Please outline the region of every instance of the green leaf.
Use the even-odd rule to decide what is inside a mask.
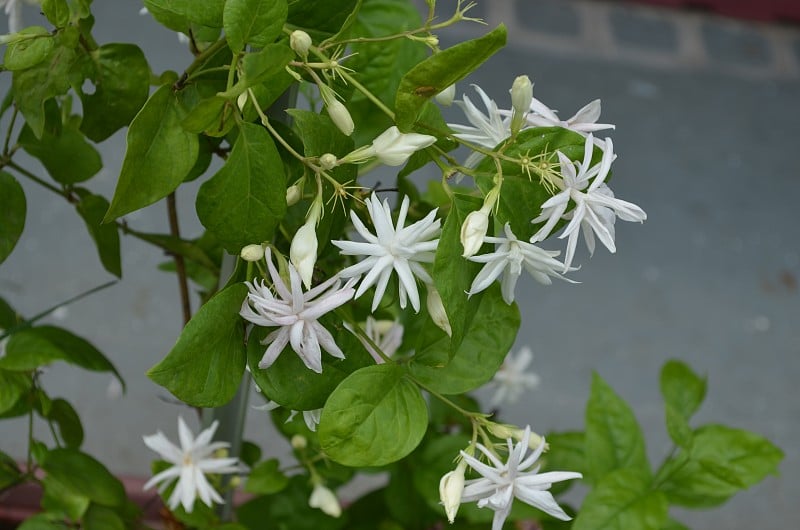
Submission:
[[[210,136],[217,137],[225,136],[233,127],[236,123],[234,117],[236,113],[233,102],[221,96],[214,96],[210,98],[202,100],[186,115],[182,122],[182,126],[189,132],[198,134],[204,133]]]
[[[671,503],[689,507],[709,507],[721,504],[737,492],[758,483],[770,474],[777,473],[777,467],[783,458],[783,452],[765,438],[750,432],[719,425],[707,425],[694,431],[694,441],[689,452],[683,452],[666,463],[658,475],[668,477],[658,488],[668,496]]]
[[[381,364],[360,369],[344,380],[329,397],[322,412],[318,433],[321,447],[331,459],[347,466],[381,466],[402,458],[418,445],[427,428],[427,407],[416,385],[408,379],[403,368],[392,364]]]
[[[108,200],[101,196],[87,193],[82,195],[81,199],[76,207],[79,214],[83,220],[96,246],[101,263],[108,272],[118,277],[122,276],[121,265],[120,242],[118,227],[114,224],[103,224],[102,220],[109,206]]]
[[[70,403],[63,399],[59,398],[53,400],[48,411],[44,416],[55,423],[58,427],[59,432],[66,447],[75,449],[79,448],[82,443],[84,437],[84,433],[80,419],[77,413]]]
[[[13,72],[12,89],[18,108],[36,137],[41,137],[45,124],[44,103],[52,97],[66,93],[70,86],[70,75],[81,76],[80,68],[76,68],[77,56],[75,49],[77,42],[77,30],[73,27],[71,32],[66,30],[60,32],[54,37],[55,45],[45,59],[34,66]]]
[[[83,108],[83,119],[81,125],[81,131],[94,142],[100,142],[121,128],[130,124],[136,115],[148,99],[149,91],[150,68],[141,49],[132,44],[113,43],[102,46],[92,53],[94,70],[88,77],[94,84],[94,92],[90,94],[79,91]]]
[[[541,211],[541,204],[553,196],[540,182],[535,172],[531,171],[530,178],[519,164],[505,160],[501,162],[503,173],[503,184],[495,215],[501,224],[510,223],[513,233],[521,240],[527,240],[545,223],[531,224],[531,217]],[[503,153],[512,158],[528,157],[534,164],[539,163],[553,164],[558,162],[556,151],[560,151],[572,160],[582,160],[584,151],[585,139],[577,133],[563,128],[532,128],[524,130],[519,134],[515,142]],[[494,177],[497,171],[493,159],[486,157],[475,168],[479,172],[476,183],[485,196],[495,186]],[[602,155],[602,151],[595,146],[593,161],[598,161]]]
[[[180,336],[177,343],[165,358],[148,371],[148,376],[156,383],[166,388],[177,397],[188,404],[199,407],[218,407],[230,401],[238,389],[245,366],[244,323],[238,314],[248,288],[242,283],[232,285],[221,291],[203,305],[186,326]]]
[[[41,466],[46,472],[73,492],[87,497],[94,502],[106,506],[122,506],[126,500],[124,488],[121,482],[117,479],[99,462],[90,456],[74,449],[64,448],[57,448],[49,451]]]
[[[286,0],[227,0],[224,7],[223,18],[223,25],[230,48],[236,53],[242,52],[247,43],[255,47],[264,47],[273,42],[281,33],[282,28],[287,19],[288,11]]]
[[[666,405],[688,420],[697,410],[705,398],[706,390],[706,379],[695,374],[687,364],[677,360],[669,360],[662,368],[660,378],[660,386]]]
[[[18,467],[14,459],[13,459],[1,451],[0,452],[0,491],[18,482],[22,476],[22,472]]]
[[[404,132],[410,131],[423,105],[434,95],[465,77],[476,69],[492,55],[505,45],[507,33],[505,26],[501,24],[493,31],[480,38],[463,42],[433,55],[415,66],[404,75],[398,88],[395,102],[396,122],[399,129]]]
[[[0,368],[9,370],[28,371],[58,360],[64,361],[91,371],[110,372],[114,374],[124,386],[124,381],[111,362],[88,341],[64,329],[46,325],[24,329],[15,333],[9,341],[6,351],[6,356],[0,359]]]
[[[190,22],[205,26],[217,28],[222,27],[223,11],[225,0],[143,0],[153,18],[172,30],[186,33]]]
[[[288,23],[303,29],[309,33],[314,39],[315,44],[323,39],[347,30],[349,25],[354,22],[353,14],[357,12],[361,0],[288,0]]]
[[[67,0],[43,0],[41,4],[41,8],[46,17],[55,27],[60,28],[65,26],[69,23],[70,17],[70,9]]]
[[[4,65],[5,69],[10,71],[23,70],[30,68],[44,61],[52,51],[55,45],[55,40],[48,30],[40,26],[31,26],[23,29],[16,35],[20,36],[25,35],[30,37],[10,42],[6,49],[4,57]]]
[[[285,179],[282,162],[269,133],[260,125],[245,123],[239,127],[240,133],[224,166],[210,179],[202,185],[197,195],[196,206],[198,217],[207,230],[230,252],[237,253],[245,245],[270,240],[275,228],[286,212],[285,191]]]
[[[24,228],[27,207],[25,195],[21,186],[13,176],[6,172],[0,170],[0,194],[3,198],[3,206],[0,210],[0,264],[9,256],[20,237]]]
[[[662,525],[661,530],[690,530],[688,527],[678,521],[668,517],[667,522]]]
[[[126,530],[125,523],[115,510],[99,504],[91,504],[84,517],[83,522],[83,526],[84,530]]]
[[[618,469],[630,469],[644,479],[649,479],[651,473],[645,450],[645,442],[639,425],[631,409],[596,372],[593,376],[590,398],[586,410],[586,423],[585,442],[587,478],[592,481],[598,481],[607,474]]]
[[[218,275],[219,270],[219,266],[200,245],[200,241],[191,241],[185,240],[166,234],[157,234],[142,232],[128,228],[127,232],[132,234],[141,239],[162,247],[171,253],[180,255],[187,259],[192,261]]]
[[[322,373],[316,373],[308,369],[289,344],[268,369],[261,369],[257,367],[267,347],[261,344],[261,340],[273,329],[257,328],[253,329],[248,339],[248,362],[253,378],[268,398],[290,409],[303,411],[322,408],[331,392],[349,375],[360,368],[372,365],[374,361],[353,334],[343,328],[337,329],[329,328],[334,335],[336,343],[346,354],[344,361],[322,353]]]
[[[238,82],[228,90],[222,93],[221,96],[232,99],[243,93],[246,89],[274,79],[282,77],[289,62],[294,58],[295,52],[284,42],[267,45],[257,52],[246,53],[242,59],[241,66],[242,75]]]
[[[50,519],[53,518],[53,514],[42,513],[34,515],[22,522],[17,528],[17,530],[63,530],[64,526],[63,522]]]
[[[68,185],[88,180],[95,175],[102,169],[103,165],[100,155],[95,148],[86,141],[83,134],[78,130],[77,117],[65,123],[56,134],[50,131],[50,127],[46,127],[38,139],[29,126],[23,127],[18,140],[22,148],[30,155],[40,160],[53,179],[60,183]]]
[[[348,65],[358,72],[358,79],[370,92],[390,108],[394,108],[396,93],[403,75],[427,56],[427,48],[423,43],[407,39],[394,39],[386,41],[350,44],[354,56],[348,60]],[[366,38],[383,37],[422,27],[422,21],[417,7],[406,0],[370,0],[360,7],[352,34]],[[368,144],[379,134],[393,124],[391,119],[376,110],[375,104],[359,91],[355,91],[347,107],[358,126],[354,134],[357,145]]]
[[[436,252],[433,277],[447,314],[452,331],[451,342],[451,351],[455,352],[461,344],[462,340],[479,308],[482,297],[482,293],[469,297],[466,293],[481,268],[481,264],[469,261],[462,257],[463,249],[460,240],[461,227],[470,212],[480,209],[483,203],[481,199],[460,194],[454,194],[451,209],[445,221]]]
[[[260,463],[251,470],[244,488],[246,492],[259,495],[270,495],[278,492],[284,489],[288,484],[289,478],[279,470],[280,462],[274,458]]]
[[[194,165],[198,154],[198,139],[196,135],[187,132],[180,125],[184,113],[173,93],[170,85],[164,85],[153,94],[131,123],[127,136],[127,149],[114,196],[103,222],[109,221],[153,203],[166,196],[177,188]]]
[[[669,436],[677,446],[684,448],[688,448],[692,445],[693,434],[685,416],[678,412],[674,407],[669,404],[665,404],[665,413],[666,425]]]
[[[43,509],[53,514],[60,513],[62,519],[67,518],[75,520],[81,519],[88,508],[91,500],[86,496],[76,492],[52,475],[47,475],[43,481],[43,495],[41,503]]]
[[[667,520],[668,503],[666,498],[661,492],[651,489],[648,480],[642,477],[638,471],[631,469],[618,469],[604,476],[587,495],[572,526],[572,530],[660,530]]]
[[[501,298],[499,285],[494,285],[485,291],[472,323],[461,344],[452,357],[449,338],[429,321],[421,334],[417,352],[409,365],[411,373],[422,383],[433,390],[443,394],[459,394],[473,390],[489,381],[503,362],[515,339],[520,323],[520,316],[516,304],[508,305]]]

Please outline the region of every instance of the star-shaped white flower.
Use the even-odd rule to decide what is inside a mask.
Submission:
[[[433,210],[424,218],[404,228],[409,206],[409,197],[404,197],[400,207],[396,227],[392,223],[391,211],[387,199],[382,204],[374,193],[371,198],[364,200],[375,229],[375,234],[371,233],[357,215],[351,209],[351,219],[356,230],[366,242],[342,241],[331,241],[341,249],[341,255],[368,256],[360,262],[350,266],[340,272],[340,276],[347,278],[364,276],[355,294],[356,299],[373,285],[377,285],[373,300],[372,311],[376,310],[384,294],[392,272],[396,270],[399,280],[399,299],[401,308],[405,308],[409,299],[415,312],[420,312],[420,299],[416,281],[416,277],[428,284],[432,284],[432,279],[421,263],[433,263],[440,232],[440,220],[435,218],[437,209]]]
[[[485,264],[473,281],[467,294],[472,295],[488,288],[502,273],[501,290],[503,299],[508,304],[513,303],[515,286],[522,272],[523,267],[540,283],[547,285],[552,283],[551,277],[557,277],[570,282],[555,270],[564,268],[563,264],[554,258],[561,253],[557,251],[548,251],[540,248],[530,243],[518,240],[511,230],[510,226],[507,222],[504,228],[506,237],[485,237],[484,241],[498,245],[495,252],[470,257],[468,260]]]
[[[229,448],[228,442],[211,442],[219,423],[215,420],[210,427],[204,430],[195,438],[181,417],[178,417],[180,447],[176,446],[160,431],[155,434],[143,437],[145,444],[173,466],[153,476],[142,488],[146,490],[159,484],[158,492],[162,494],[177,477],[177,482],[167,504],[174,511],[180,504],[188,512],[192,511],[195,500],[198,496],[205,505],[212,506],[212,502],[223,503],[223,499],[206,478],[206,474],[219,474],[238,473],[244,470],[237,458],[219,458],[212,456],[217,450]]]
[[[582,108],[573,116],[565,120],[561,120],[553,110],[548,107],[538,99],[533,98],[530,107],[530,112],[526,115],[526,120],[529,125],[535,127],[551,127],[555,126],[564,128],[578,133],[585,136],[589,133],[600,130],[615,129],[615,125],[602,123],[597,123],[601,113],[601,103],[600,99],[593,100]]]
[[[514,446],[510,437],[507,441],[509,455],[506,463],[501,462],[495,453],[480,444],[475,445],[486,457],[492,465],[485,464],[461,450],[461,454],[465,462],[483,478],[467,480],[460,501],[465,502],[477,501],[478,508],[488,507],[494,511],[492,530],[501,530],[502,526],[511,510],[513,499],[516,498],[560,520],[567,520],[571,519],[556,502],[549,489],[553,483],[582,477],[582,473],[572,472],[549,472],[538,474],[539,466],[533,467],[544,450],[545,444],[544,438],[534,451],[526,458],[530,434],[530,427],[526,426],[522,439]]]
[[[613,144],[610,138],[602,141],[603,156],[600,163],[592,166],[591,162],[594,144],[594,139],[591,133],[586,138],[583,162],[573,162],[558,150],[563,183],[556,182],[563,190],[542,204],[542,213],[531,221],[535,223],[546,222],[531,239],[532,242],[542,241],[549,235],[560,219],[570,219],[569,223],[559,238],[568,237],[564,268],[565,273],[572,262],[581,228],[590,254],[595,250],[595,234],[611,253],[616,252],[614,224],[616,217],[626,221],[643,222],[648,216],[638,205],[615,198],[614,193],[604,182],[608,175],[612,163],[616,156],[613,151]],[[571,200],[575,205],[575,209],[566,212]]]
[[[526,391],[531,390],[539,384],[541,378],[535,373],[526,371],[533,358],[533,354],[530,348],[523,346],[516,355],[512,352],[508,353],[503,363],[488,385],[497,388],[490,402],[490,407],[495,407],[503,403],[515,403]]]
[[[473,88],[477,91],[486,109],[486,114],[480,111],[465,94],[462,101],[455,102],[464,112],[468,121],[473,125],[471,126],[451,123],[447,125],[455,132],[454,136],[462,140],[488,148],[493,149],[499,144],[510,136],[510,111],[503,111],[499,110],[496,103],[477,85],[473,84]],[[464,163],[465,167],[473,167],[485,156],[477,152],[472,152]]]
[[[332,335],[317,320],[323,315],[352,299],[354,292],[352,279],[340,288],[341,283],[337,276],[303,293],[299,274],[291,263],[287,264],[290,278],[290,286],[286,285],[273,265],[269,249],[266,250],[265,257],[272,283],[273,292],[263,280],[260,284],[257,280],[246,283],[250,291],[241,308],[240,315],[248,321],[260,326],[280,328],[270,333],[261,343],[269,345],[258,365],[263,369],[270,367],[288,343],[308,368],[318,373],[322,373],[321,348],[333,356],[343,360],[344,354],[336,344]]]

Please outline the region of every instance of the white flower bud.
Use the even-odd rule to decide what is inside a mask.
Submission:
[[[262,245],[258,244],[251,244],[242,248],[240,253],[240,257],[244,260],[249,262],[253,262],[261,260],[264,256],[264,249]]]
[[[433,285],[427,285],[427,292],[426,307],[434,323],[449,336],[452,336],[452,330],[440,295]]]
[[[240,111],[243,111],[246,104],[248,100],[248,92],[246,91],[240,94],[237,99],[237,105]]]
[[[372,144],[374,155],[384,164],[391,166],[397,166],[402,165],[415,152],[431,145],[436,142],[435,136],[413,133],[401,133],[396,126],[392,126],[385,131],[374,140]]]
[[[348,136],[352,134],[354,130],[354,123],[350,114],[346,107],[334,97],[331,97],[326,103],[327,110],[331,119],[341,132]]]
[[[438,103],[444,106],[449,106],[453,103],[456,93],[456,85],[452,84],[434,96],[434,100]]]
[[[293,186],[288,187],[286,191],[286,200],[287,206],[291,206],[297,203],[301,198],[301,192],[299,186],[295,185],[291,185]]]
[[[454,522],[456,515],[461,503],[461,499],[465,483],[465,474],[466,462],[461,459],[455,470],[448,472],[441,478],[439,486],[440,501],[444,507],[448,520],[451,524]]]
[[[514,439],[521,441],[524,436],[525,430],[513,425],[493,423],[489,423],[487,426],[490,433],[499,438],[504,439]],[[531,430],[528,445],[530,449],[535,450],[541,443],[544,437],[532,431]],[[549,450],[549,444],[545,444],[545,451]]]
[[[523,114],[529,111],[533,96],[533,86],[527,74],[516,78],[512,85],[511,91],[512,107],[516,113]]]
[[[312,277],[317,255],[318,242],[315,230],[316,218],[308,220],[296,233],[291,243],[290,250],[290,260],[298,272],[306,289],[310,288]]]
[[[298,434],[291,437],[290,443],[295,450],[301,450],[307,448],[307,439],[303,436]]]
[[[338,518],[341,514],[341,507],[336,496],[332,491],[321,484],[316,484],[309,499],[309,506],[313,508],[317,508],[332,517]]]
[[[488,229],[489,219],[488,213],[483,209],[470,212],[462,225],[460,235],[460,240],[464,250],[462,256],[468,258],[476,254],[482,245]]]
[[[301,58],[305,59],[312,44],[312,39],[307,33],[301,30],[295,30],[290,35],[290,48],[297,53]]]
[[[338,160],[336,156],[330,153],[325,153],[319,157],[319,162],[321,167],[325,170],[330,170],[337,166]]]

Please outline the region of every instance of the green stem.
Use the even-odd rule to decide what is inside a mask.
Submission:
[[[13,110],[6,135],[3,152],[4,157],[8,158],[10,154],[9,151],[10,141],[13,130],[18,113],[18,108],[15,106]]]
[[[345,81],[351,84],[377,106],[385,114],[394,121],[395,119],[395,113],[384,104],[384,103],[346,71],[340,71],[339,73]]]
[[[41,186],[63,197],[72,203],[78,202],[77,198],[70,192],[59,188],[45,181],[34,174],[11,161],[7,161],[7,166],[13,169],[23,176],[35,182]]]
[[[175,264],[179,285],[179,289],[184,323],[184,327],[191,319],[191,304],[189,294],[187,277],[184,257],[178,253],[173,253],[173,259]],[[178,219],[175,193],[173,192],[168,195],[167,200],[168,217],[170,229],[170,234],[174,237],[180,239],[180,233]]]
[[[187,68],[178,80],[173,86],[173,91],[179,91],[183,89],[187,83],[190,77],[195,71],[199,69],[214,55],[226,46],[227,46],[227,42],[224,38],[215,42],[198,55],[196,57],[192,64]]]
[[[414,377],[410,375],[408,377],[417,385],[441,401],[465,416],[471,419],[483,415],[479,413],[468,411],[459,406],[449,399],[429,387]]]
[[[32,453],[33,437],[33,405],[29,411],[28,424],[28,445],[27,456],[26,471],[30,473],[33,468],[33,457]],[[31,400],[33,397],[33,393],[35,389],[35,378],[34,383],[31,388]]]

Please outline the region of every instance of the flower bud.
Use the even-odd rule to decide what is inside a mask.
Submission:
[[[334,123],[345,135],[350,136],[354,130],[354,123],[350,114],[346,107],[333,96],[326,104],[329,116]]]
[[[298,434],[291,437],[290,443],[295,450],[304,450],[307,446],[307,439],[303,436]]]
[[[470,212],[462,225],[460,235],[460,240],[464,250],[462,256],[468,258],[476,254],[482,245],[488,229],[489,219],[488,213],[483,209]]]
[[[452,336],[452,330],[440,295],[433,285],[427,285],[427,292],[426,307],[434,323],[449,336]]]
[[[504,439],[514,439],[521,441],[523,438],[525,430],[513,425],[493,423],[488,423],[487,427],[490,433],[499,438]],[[543,440],[542,436],[532,431],[531,430],[529,438],[528,445],[530,449],[534,450],[540,445]],[[545,451],[549,450],[549,444],[545,444]]]
[[[453,523],[456,515],[461,503],[461,499],[465,483],[465,475],[466,461],[461,460],[455,470],[448,472],[441,478],[439,486],[440,501],[444,507],[449,523]]]
[[[516,78],[512,85],[511,91],[512,107],[515,113],[524,114],[529,111],[533,96],[533,86],[527,74]]]
[[[413,133],[401,133],[396,126],[392,126],[385,131],[374,140],[372,144],[374,154],[383,164],[391,166],[397,166],[402,165],[415,152],[431,145],[436,142],[435,136]]]
[[[295,204],[300,200],[301,196],[301,192],[299,186],[295,185],[291,185],[293,186],[288,187],[286,191],[286,200],[287,206],[291,206]]]
[[[237,105],[240,111],[244,111],[245,106],[248,100],[248,92],[244,90],[237,98]]]
[[[444,106],[449,106],[453,103],[456,93],[456,85],[452,84],[434,96],[434,100],[438,103]]]
[[[307,33],[301,30],[295,30],[290,35],[290,47],[299,56],[304,59],[307,57],[309,49],[312,44],[312,39]]]
[[[319,162],[321,167],[325,170],[330,170],[337,166],[338,160],[336,156],[330,153],[325,153],[319,157]]]
[[[341,507],[336,496],[332,491],[321,484],[316,484],[309,499],[309,506],[313,508],[317,508],[332,517],[338,518],[341,514]]]
[[[290,250],[290,260],[298,272],[306,289],[310,288],[314,268],[316,261],[318,244],[315,230],[316,218],[310,218],[296,233],[291,243]]]
[[[244,260],[249,262],[253,262],[261,260],[264,256],[264,249],[262,245],[258,244],[251,244],[242,248],[240,253],[240,257]]]

